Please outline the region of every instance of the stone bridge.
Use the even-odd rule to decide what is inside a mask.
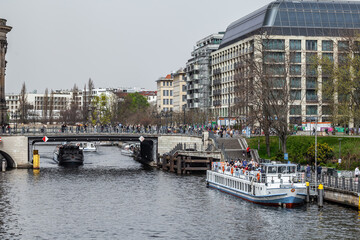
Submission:
[[[177,134],[166,135],[152,134],[139,134],[121,133],[123,134],[115,133],[111,134],[107,133],[100,133],[96,134],[47,134],[48,142],[52,142],[56,143],[67,142],[98,141],[109,141],[132,142],[140,142],[141,156],[145,161],[150,162],[155,161],[157,154],[163,154],[169,152],[179,143],[194,144],[198,146],[204,146],[205,142],[201,136],[193,136]],[[17,135],[8,135],[6,136],[1,136],[0,148],[0,152],[7,161],[8,168],[32,168],[32,152],[35,145],[42,144],[44,135],[29,135],[25,136]],[[141,143],[139,139],[142,135],[145,140]]]

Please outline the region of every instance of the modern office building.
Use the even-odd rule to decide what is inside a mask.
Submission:
[[[186,68],[187,94],[187,109],[198,109],[203,111],[207,111],[211,105],[210,93],[211,83],[211,67],[210,54],[219,48],[222,39],[224,35],[224,32],[220,32],[215,34],[212,34],[202,39],[197,42],[195,47],[191,54],[192,58],[187,61]]]
[[[250,89],[261,77],[255,73],[249,64],[250,60],[256,60],[258,65],[263,67],[263,73],[269,75],[279,83],[286,83],[290,96],[287,122],[295,124],[300,124],[311,121],[315,118],[320,122],[330,121],[331,113],[329,104],[323,97],[323,83],[327,81],[327,76],[320,71],[316,71],[311,63],[315,57],[326,58],[338,64],[346,51],[352,43],[347,36],[355,35],[360,29],[360,2],[342,1],[275,1],[236,21],[229,25],[218,50],[211,54],[212,74],[212,113],[218,117],[235,117],[241,120],[245,120],[251,115],[252,107],[249,99],[255,97]],[[288,94],[283,90],[274,84],[272,91],[282,94]]]

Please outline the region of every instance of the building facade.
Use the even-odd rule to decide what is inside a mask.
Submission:
[[[198,109],[202,111],[208,111],[211,105],[210,93],[211,89],[211,64],[210,57],[211,53],[218,49],[224,34],[223,32],[218,32],[220,33],[213,34],[206,37],[197,42],[195,48],[191,54],[192,58],[187,61],[186,68],[187,94],[187,109]]]
[[[253,110],[252,102],[261,101],[261,96],[256,96],[250,89],[256,87],[257,82],[266,80],[266,84],[271,85],[270,92],[279,97],[289,95],[287,118],[287,123],[300,124],[316,120],[320,122],[330,122],[331,114],[330,107],[323,94],[323,85],[328,80],[326,74],[322,73],[320,68],[314,69],[313,59],[327,59],[338,65],[345,52],[352,43],[347,37],[356,35],[360,29],[360,2],[322,1],[290,1],[273,2],[258,10],[232,23],[227,29],[219,49],[211,55],[212,71],[212,114],[219,117],[234,117],[245,122],[250,116]],[[254,66],[262,67],[254,70]],[[250,62],[256,62],[253,66]]]
[[[5,97],[5,77],[6,63],[5,57],[7,50],[8,43],[7,40],[7,36],[6,38],[7,33],[11,31],[12,27],[6,25],[7,20],[3,19],[0,19],[0,124],[2,125],[6,123],[7,119],[7,109]]]
[[[186,74],[182,68],[175,73],[171,75],[173,75],[173,96],[173,111],[176,112],[181,112],[185,110],[187,102],[186,103],[187,94],[185,77],[186,79]]]
[[[173,76],[169,73],[166,77],[162,77],[160,78],[156,81],[157,85],[157,111],[160,112],[164,112],[173,111],[173,89],[174,91],[173,82]]]

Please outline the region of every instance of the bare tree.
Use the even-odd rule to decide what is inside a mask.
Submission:
[[[54,120],[53,118],[54,104],[54,93],[52,89],[51,91],[49,105],[49,124],[52,124]]]
[[[30,107],[27,98],[26,87],[25,82],[24,82],[21,89],[19,101],[19,105],[20,121],[22,123],[27,123],[28,119],[28,111]]]
[[[301,96],[291,89],[290,84],[292,78],[301,75],[301,65],[296,62],[292,54],[285,45],[285,41],[280,39],[275,39],[265,34],[255,39],[251,43],[251,49],[248,54],[242,56],[236,67],[238,69],[235,78],[237,85],[236,91],[239,91],[236,102],[234,111],[241,115],[246,125],[251,126],[260,126],[260,132],[262,128],[265,134],[268,156],[270,156],[270,130],[272,129],[279,138],[282,145],[282,151],[286,154],[286,146],[287,138],[290,133],[288,118],[291,106],[293,106],[295,101],[301,100]]]
[[[43,103],[42,116],[42,121],[45,125],[48,121],[48,117],[49,103],[48,88],[46,88],[45,91],[43,99]]]

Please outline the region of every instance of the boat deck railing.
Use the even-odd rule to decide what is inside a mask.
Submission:
[[[296,175],[291,175],[287,176],[281,175],[279,179],[279,175],[273,175],[275,174],[267,175],[258,171],[251,171],[239,168],[224,167],[223,169],[221,166],[216,165],[213,170],[213,171],[230,176],[237,177],[245,180],[252,181],[259,183],[271,183],[273,184],[278,183],[284,185],[284,184],[301,183],[305,183],[306,179],[303,173],[296,173]]]

